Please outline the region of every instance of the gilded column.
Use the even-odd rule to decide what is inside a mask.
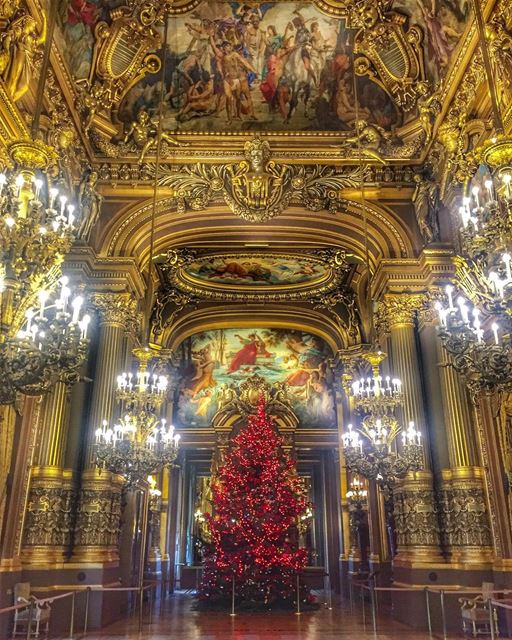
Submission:
[[[484,470],[481,468],[471,402],[466,387],[455,370],[450,364],[450,358],[437,335],[435,315],[430,304],[420,315],[420,337],[424,355],[424,368],[430,384],[431,426],[436,435],[435,440],[438,449],[445,446],[445,452],[437,451],[439,475],[439,506],[443,547],[450,562],[473,566],[488,564],[492,561],[493,547],[484,482]]]
[[[69,399],[69,386],[59,381],[44,399],[39,421],[37,446],[34,458],[34,465],[31,469],[31,476],[23,538],[22,559],[25,565],[35,565],[39,566],[62,562],[70,553],[72,537],[72,512],[76,498],[76,489],[72,470],[63,468],[69,423],[70,404]]]
[[[340,488],[342,528],[342,551],[340,559],[342,561],[349,560],[352,565],[356,562],[360,562],[361,558],[352,554],[353,549],[350,540],[350,521],[349,504],[346,496],[348,489],[348,474],[342,447],[340,445],[339,452]],[[344,416],[343,395],[348,396],[343,390],[346,380],[342,375],[342,384],[338,383],[334,385],[335,398],[337,415],[338,433],[340,443],[343,431],[344,421]],[[334,375],[340,376],[339,372]]]
[[[94,437],[95,431],[105,419],[110,421],[114,416],[114,400],[116,376],[124,366],[126,333],[136,314],[136,302],[130,293],[100,293],[92,296],[92,302],[98,312],[99,318],[99,330],[96,363],[90,411],[85,440],[85,461],[82,479],[75,532],[74,560],[78,561],[91,562],[118,561],[118,540],[120,524],[122,479],[104,471],[100,473],[94,464]]]
[[[442,561],[437,509],[430,466],[429,440],[421,374],[421,363],[416,340],[416,317],[424,302],[424,296],[420,294],[386,294],[379,306],[379,321],[389,334],[393,373],[401,379],[404,393],[403,420],[405,429],[411,420],[423,435],[425,444],[424,451],[424,471],[410,472],[406,478],[397,483],[394,494],[394,512],[397,541],[397,553],[394,563],[421,564]]]

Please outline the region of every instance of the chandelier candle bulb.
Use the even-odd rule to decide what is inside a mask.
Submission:
[[[493,332],[495,343],[497,346],[499,343],[499,339],[498,330],[499,328],[496,322],[491,325],[491,328]]]
[[[506,173],[505,175],[504,173],[502,180],[506,188],[506,194],[508,199],[510,199],[511,195],[511,187],[512,175],[508,173]]]
[[[475,200],[477,208],[480,208],[479,195],[479,188],[478,186],[474,186],[472,190],[472,193],[475,198]]]
[[[505,264],[506,276],[508,283],[512,280],[511,259],[511,258],[510,254],[506,253],[502,255],[502,259]]]
[[[449,285],[448,284],[445,288],[446,293],[448,297],[448,301],[449,309],[450,311],[454,309],[453,300],[453,286]]]

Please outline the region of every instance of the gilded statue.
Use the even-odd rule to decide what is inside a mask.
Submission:
[[[355,146],[357,150],[360,146],[365,155],[378,161],[383,164],[385,163],[380,153],[380,150],[384,141],[390,139],[390,134],[384,129],[377,125],[368,124],[364,119],[355,120],[355,135],[349,137],[344,140],[347,144]]]
[[[0,75],[4,82],[7,90],[14,102],[20,100],[28,90],[34,69],[35,60],[46,38],[46,20],[43,12],[43,23],[40,33],[35,20],[30,14],[24,14],[14,20],[0,37]]]
[[[124,143],[128,143],[131,139],[140,151],[139,160],[139,164],[143,164],[146,154],[151,150],[156,148],[158,139],[158,129],[152,122],[149,113],[142,108],[138,114],[136,120],[132,122],[124,137]],[[162,130],[161,135],[162,140],[173,146],[188,146],[188,143],[181,142],[167,132]]]
[[[436,118],[441,111],[441,104],[440,95],[442,90],[441,85],[431,94],[428,82],[418,82],[417,92],[421,96],[418,100],[417,105],[419,113],[420,123],[425,134],[425,143],[429,142],[432,138],[434,124]]]
[[[416,183],[416,187],[412,197],[416,218],[421,235],[426,244],[428,244],[439,239],[439,233],[438,212],[440,200],[439,199],[439,186],[435,181],[420,175],[415,175],[414,179]]]
[[[94,226],[99,218],[103,197],[96,191],[98,176],[97,171],[89,171],[83,178],[80,184],[78,198],[82,217],[78,233],[78,238],[87,241]]]
[[[512,86],[512,35],[506,27],[504,19],[499,16],[494,16],[486,30],[489,44],[489,49],[496,71],[497,76],[509,90]]]
[[[21,1],[19,0],[0,0],[0,23],[11,20],[20,7]]]

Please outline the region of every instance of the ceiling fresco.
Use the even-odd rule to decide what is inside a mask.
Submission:
[[[366,133],[374,137],[399,132],[423,112],[423,126],[432,115],[424,113],[452,61],[466,24],[470,4],[465,0],[383,0],[351,6],[337,3],[338,10],[325,13],[319,8],[320,2],[294,2],[286,1],[243,4],[236,2],[190,2],[168,17],[164,98],[164,128],[169,132],[231,133],[244,132],[336,132],[352,134],[358,121],[374,128]],[[60,44],[70,72],[74,79],[88,130],[96,128],[122,153],[131,145],[144,149],[148,129],[156,118],[162,90],[160,67],[162,25],[144,23],[144,39],[130,33],[131,8],[117,0],[61,0],[59,12]],[[101,151],[114,155],[102,138]],[[130,56],[138,62],[129,70]]]
[[[332,356],[331,350],[320,337],[296,330],[265,328],[259,327],[208,331],[196,334],[183,342],[178,353],[181,363],[174,422],[178,426],[204,427],[210,425],[215,415],[227,402],[232,391],[256,374],[271,384],[279,383],[283,385],[301,427],[336,427],[336,418],[331,376],[328,367],[328,361]]]
[[[234,285],[238,287],[274,287],[317,284],[330,276],[330,269],[327,264],[319,260],[290,257],[254,256],[254,254],[239,254],[230,256],[206,257],[197,260],[189,264],[184,270],[184,276],[211,285]]]

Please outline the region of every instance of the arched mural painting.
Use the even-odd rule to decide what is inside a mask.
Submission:
[[[334,397],[328,361],[333,355],[329,347],[320,337],[299,330],[264,328],[233,328],[200,332],[186,339],[179,348],[180,365],[180,380],[177,393],[174,422],[179,427],[193,426],[202,427],[208,426],[230,388],[236,388],[249,377],[259,375],[271,384],[278,382],[285,384],[293,410],[299,419],[300,427],[336,427],[336,417]]]

